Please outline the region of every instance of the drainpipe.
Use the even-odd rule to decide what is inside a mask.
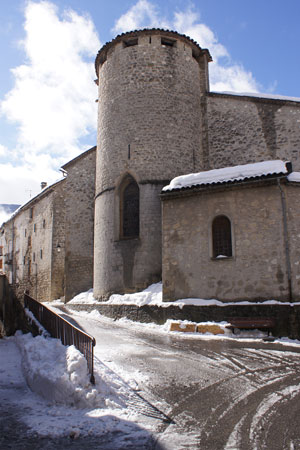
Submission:
[[[291,274],[291,269],[290,252],[289,248],[288,231],[287,218],[286,199],[285,194],[282,188],[280,183],[280,179],[277,179],[277,184],[280,191],[281,198],[282,212],[283,219],[284,239],[285,250],[286,260],[286,266],[288,279],[289,301],[293,301],[292,285]]]

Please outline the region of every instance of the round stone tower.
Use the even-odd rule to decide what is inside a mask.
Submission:
[[[119,293],[135,291],[161,279],[161,210],[159,194],[162,188],[175,176],[203,169],[203,112],[205,95],[208,90],[208,63],[211,59],[208,51],[186,36],[174,32],[157,29],[147,29],[121,34],[101,48],[95,61],[99,95],[95,214],[94,283],[94,295],[98,298],[105,298],[112,293]]]

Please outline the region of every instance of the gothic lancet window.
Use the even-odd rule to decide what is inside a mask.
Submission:
[[[121,238],[134,238],[139,237],[139,188],[137,183],[131,176],[127,176],[124,180],[121,186],[120,195],[120,232]]]
[[[213,258],[228,257],[232,257],[232,249],[231,226],[231,222],[227,217],[222,215],[223,216],[218,216],[213,220],[212,227],[213,252]]]

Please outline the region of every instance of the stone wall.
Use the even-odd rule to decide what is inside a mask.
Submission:
[[[33,331],[25,316],[23,306],[21,302],[16,297],[14,293],[5,276],[0,274],[0,337],[13,335],[17,330],[21,330],[28,333]]]
[[[124,316],[130,320],[145,323],[156,323],[162,325],[168,320],[188,320],[197,323],[215,321],[215,322],[228,321],[232,318],[237,317],[250,317],[272,318],[275,322],[275,326],[272,330],[272,335],[278,337],[288,337],[292,339],[300,339],[300,305],[284,305],[286,304],[260,305],[255,304],[249,305],[226,305],[221,307],[213,305],[209,306],[203,306],[185,305],[181,308],[177,306],[173,305],[166,307],[149,305],[145,305],[141,307],[134,305],[91,304],[93,305],[72,304],[67,308],[76,311],[92,311],[96,309],[101,314],[114,319],[120,319]]]
[[[65,300],[67,301],[77,294],[93,287],[93,258],[94,236],[94,207],[95,185],[96,155],[96,146],[81,155],[62,167],[67,171],[67,176],[65,184],[65,238],[60,236],[61,247],[65,247]],[[62,233],[61,228],[57,231]]]
[[[282,202],[280,189],[276,184],[270,185],[250,183],[247,188],[241,185],[230,188],[208,189],[196,192],[192,195],[163,198],[163,298],[170,301],[181,298],[194,297],[207,299],[214,298],[225,301],[242,300],[289,300],[289,290],[287,260],[284,235]],[[289,208],[289,225],[291,256],[293,271],[293,300],[300,300],[299,277],[299,242],[297,229],[299,225],[297,210],[297,187],[283,186],[288,198]],[[225,215],[230,219],[232,228],[232,238],[233,256],[228,258],[213,258],[212,249],[212,220],[219,215]]]
[[[291,287],[293,298],[299,300],[300,296],[300,250],[299,246],[300,234],[300,220],[299,207],[300,187],[300,183],[289,183],[284,190],[284,194],[286,199],[288,234],[288,239],[291,270]]]
[[[95,221],[95,244],[94,287],[99,298],[106,298],[112,293],[130,292],[144,288],[153,283],[161,280],[161,208],[159,194],[163,185],[144,184],[140,186],[140,237],[135,239],[120,239],[118,235],[119,217],[119,202],[118,193],[114,190],[103,193],[97,200],[98,215],[96,208]]]
[[[40,301],[48,301],[63,295],[63,284],[56,278],[52,279],[52,254],[53,236],[55,236],[55,229],[61,227],[62,224],[57,224],[62,218],[61,213],[64,209],[62,203],[64,197],[63,192],[63,180],[46,189],[37,196],[22,207],[4,226],[4,232],[5,248],[4,252],[9,260],[9,264],[5,264],[5,271],[7,274],[9,282],[12,286],[18,298],[22,298],[25,290],[29,291],[30,295]],[[64,261],[56,261],[55,270],[63,274],[64,270],[62,265]]]
[[[178,37],[174,47],[162,45],[161,40],[164,33],[150,35],[139,32],[137,45],[125,47],[121,41],[111,47],[106,60],[99,68],[98,154],[96,195],[108,188],[114,187],[117,179],[126,169],[137,174],[140,180],[166,180],[182,173],[183,167],[188,171],[194,171],[194,159],[200,157],[201,137],[199,131],[199,125],[201,121],[201,89],[205,90],[201,78],[206,76],[201,64],[192,56],[193,44],[189,44]],[[128,158],[128,145],[130,145],[130,158]]]
[[[300,170],[300,102],[252,97],[244,97],[237,95],[210,93],[207,96],[207,116],[209,149],[207,153],[207,168],[218,168],[275,159],[292,160],[294,170]]]
[[[94,292],[96,297],[108,296],[110,292],[121,292],[138,289],[161,277],[161,215],[158,195],[161,189],[170,179],[184,172],[191,172],[202,167],[201,140],[202,136],[198,129],[202,122],[201,99],[208,87],[207,70],[207,55],[200,52],[200,48],[190,40],[175,33],[171,34],[175,45],[164,45],[162,38],[170,37],[170,33],[159,30],[147,30],[136,33],[136,45],[127,46],[126,39],[132,38],[132,33],[113,41],[105,55],[105,47],[96,62],[99,75],[98,149],[97,160],[95,214],[95,259]],[[140,186],[140,235],[138,239],[130,240],[122,240],[120,234],[120,222],[118,218],[120,207],[118,189],[126,174],[130,174]],[[194,57],[197,50],[199,57]]]

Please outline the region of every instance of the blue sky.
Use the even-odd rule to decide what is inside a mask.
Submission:
[[[96,143],[96,87],[94,83],[94,59],[100,46],[119,33],[133,28],[156,27],[167,27],[189,35],[203,47],[208,47],[215,62],[210,64],[211,91],[258,92],[296,97],[300,97],[299,66],[300,29],[299,25],[300,5],[299,0],[197,0],[189,2],[185,0],[111,0],[59,0],[47,1],[0,0],[1,11],[0,22],[0,45],[1,57],[0,92],[0,203],[23,203],[38,192],[41,181],[54,182],[59,176],[59,166]]]

